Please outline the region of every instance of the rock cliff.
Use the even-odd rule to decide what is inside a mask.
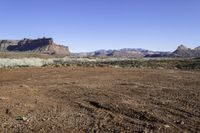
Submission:
[[[65,56],[69,55],[69,48],[67,46],[59,45],[55,43],[54,42],[52,38],[44,38],[32,40],[33,39],[26,39],[26,38],[22,40],[0,40],[0,51],[6,52],[4,51],[17,52],[32,52],[37,53],[50,54],[61,55],[65,55]]]

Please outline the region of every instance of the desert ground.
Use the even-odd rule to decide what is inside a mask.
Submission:
[[[86,132],[162,132],[166,133],[171,132],[200,132],[200,71],[173,70],[165,69],[128,68],[89,67],[54,67],[48,66],[46,67],[33,67],[8,69],[4,68],[0,68],[0,132],[7,133],[24,133],[28,132],[47,133]]]

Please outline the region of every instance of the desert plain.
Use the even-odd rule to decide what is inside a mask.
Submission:
[[[0,68],[0,132],[12,132],[16,133],[27,132],[49,133],[84,132],[161,132],[200,132],[200,72],[197,70],[190,71],[185,70],[163,69],[135,68],[121,68],[99,67],[54,67],[49,66],[45,67],[26,67],[10,69],[11,68]]]

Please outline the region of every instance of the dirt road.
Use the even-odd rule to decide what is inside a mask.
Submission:
[[[194,71],[164,70],[142,69],[101,68],[93,68],[79,67],[75,68],[67,67],[60,67],[56,68],[46,67],[41,68],[18,68],[10,70],[8,69],[0,69],[0,132],[46,132],[50,133],[63,132],[148,132],[200,132],[200,72]]]

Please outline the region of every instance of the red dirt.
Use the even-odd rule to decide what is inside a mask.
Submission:
[[[76,132],[129,132],[133,131],[138,132],[200,132],[200,72],[194,71],[164,70],[142,69],[101,68],[93,68],[79,67],[75,68],[67,67],[60,67],[56,68],[48,67],[42,68],[30,68],[4,69],[0,69],[0,132]],[[19,120],[22,116],[25,120]]]

